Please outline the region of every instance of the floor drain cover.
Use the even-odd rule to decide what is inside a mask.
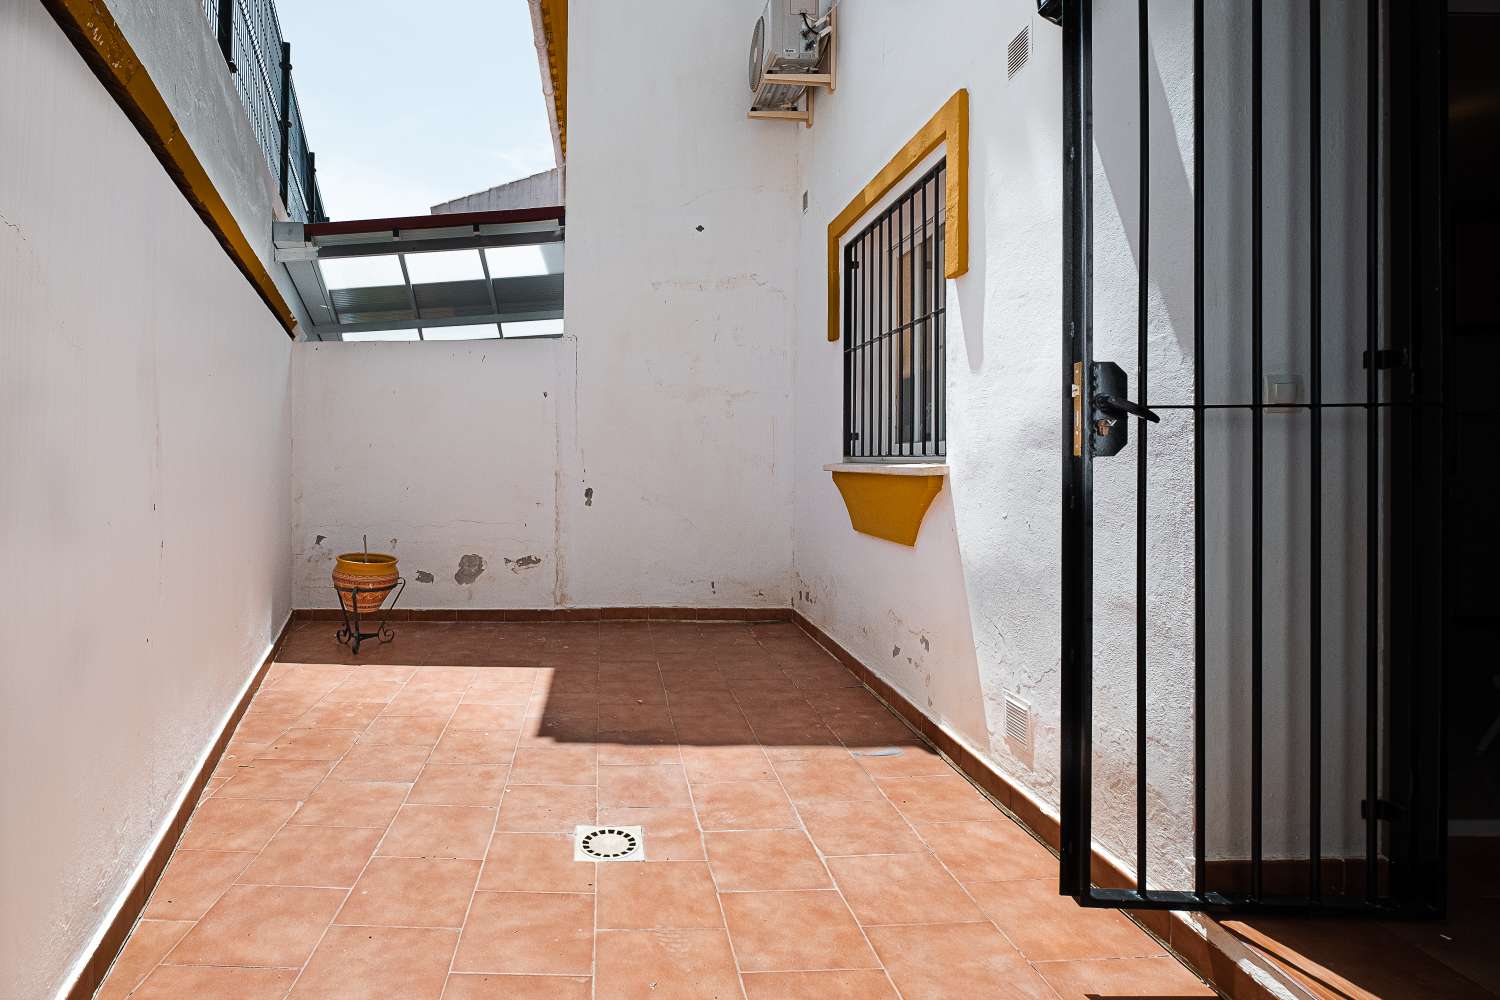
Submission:
[[[578,826],[575,832],[575,861],[641,861],[645,860],[643,828],[639,826]]]

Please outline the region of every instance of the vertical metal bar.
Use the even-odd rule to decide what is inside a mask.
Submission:
[[[902,401],[903,405],[902,438],[903,454],[910,456],[915,453],[916,391],[916,272],[915,199],[909,195],[903,199],[902,214],[905,218],[906,236],[904,243],[906,262],[906,276],[902,286],[903,308],[902,361]]]
[[[306,175],[304,181],[306,190],[305,197],[309,221],[317,221],[319,216],[316,194],[315,165],[315,154],[309,150],[306,155]]]
[[[938,344],[941,304],[939,297],[942,263],[937,253],[940,225],[938,214],[937,178],[940,174],[934,171],[931,194],[926,208],[928,236],[926,242],[927,266],[924,276],[926,282],[931,320],[928,327],[931,355],[927,376],[928,380],[927,393],[930,411],[928,428],[930,453],[936,457],[939,453],[939,431],[940,419],[938,405],[937,368],[940,349]]]
[[[855,238],[846,247],[851,266],[846,273],[850,332],[851,367],[849,371],[850,385],[850,399],[843,455],[851,457],[857,455],[857,443],[860,430],[860,414],[863,401],[862,384],[862,349],[860,299],[862,272],[862,260],[859,239]]]
[[[855,385],[854,411],[852,415],[852,427],[857,435],[850,440],[846,454],[853,456],[862,455],[865,431],[864,422],[868,404],[868,389],[866,383],[867,360],[868,352],[865,326],[867,321],[864,305],[864,277],[866,269],[866,259],[863,240],[861,239],[850,245],[855,261],[855,272],[851,277],[854,315],[855,357],[854,371]]]
[[[498,302],[495,294],[493,280],[488,266],[485,248],[480,248],[475,251],[480,261],[487,294],[488,301],[492,315],[498,315],[500,311],[498,307]],[[504,338],[504,330],[502,324],[497,322],[497,336]],[[478,233],[480,227],[476,226],[474,232]]]
[[[420,323],[421,317],[420,307],[412,284],[409,275],[405,254],[397,254],[406,294],[416,322],[419,340],[425,339]]]
[[[869,318],[870,398],[870,437],[866,452],[868,456],[876,456],[880,449],[883,406],[882,371],[883,367],[883,344],[879,337],[882,312],[879,286],[881,275],[881,255],[879,245],[879,228],[871,231],[869,247]]]
[[[1378,714],[1380,709],[1379,688],[1378,636],[1380,535],[1379,528],[1379,396],[1378,369],[1379,301],[1379,262],[1380,82],[1379,78],[1380,50],[1379,0],[1367,0],[1367,60],[1366,279],[1366,351],[1367,478],[1366,527],[1366,724],[1365,899],[1369,903],[1378,897],[1378,827],[1379,777]]]
[[[224,59],[231,73],[238,72],[233,56],[233,31],[234,13],[237,0],[219,0],[218,7],[217,39]]]
[[[886,323],[886,310],[884,288],[886,273],[885,222],[883,216],[877,223],[875,239],[875,251],[876,265],[872,281],[872,293],[874,300],[875,320],[874,329],[877,366],[875,376],[876,389],[873,399],[875,406],[874,440],[872,444],[872,455],[878,456],[884,453],[886,428],[888,422],[887,407],[888,388],[886,380],[886,342],[883,334]]]
[[[1194,0],[1193,56],[1194,68],[1193,103],[1194,131],[1194,497],[1194,891],[1201,895],[1206,891],[1206,679],[1205,512],[1204,438],[1205,306],[1204,275],[1205,234],[1204,215],[1205,196],[1204,115],[1204,0]]]
[[[933,174],[933,188],[929,214],[929,224],[931,233],[926,276],[932,319],[930,327],[932,354],[932,362],[928,375],[929,379],[928,394],[931,401],[931,418],[930,422],[931,452],[934,456],[941,455],[941,412],[938,392],[938,366],[941,349],[939,342],[943,303],[940,298],[942,265],[939,254],[941,223],[938,194],[942,167]]]
[[[1261,0],[1252,0],[1252,170],[1251,210],[1252,214],[1252,507],[1251,570],[1252,648],[1251,871],[1251,896],[1258,900],[1263,894],[1263,486],[1264,471],[1263,382],[1263,122],[1263,49]]]
[[[1091,892],[1092,625],[1091,607],[1092,541],[1092,479],[1087,447],[1076,455],[1072,448],[1074,370],[1088,371],[1092,361],[1091,251],[1092,145],[1091,100],[1091,0],[1064,4],[1062,19],[1063,37],[1064,216],[1063,267],[1064,272],[1062,406],[1064,460],[1062,482],[1062,738],[1060,742],[1062,788],[1060,893],[1081,898]],[[1084,414],[1091,411],[1089,378],[1083,378],[1079,387]]]
[[[1147,646],[1146,637],[1147,607],[1146,568],[1148,498],[1148,423],[1137,419],[1136,488],[1136,672],[1136,819],[1137,889],[1144,895],[1147,890]],[[1149,24],[1147,0],[1138,0],[1137,32],[1139,136],[1138,140],[1139,200],[1137,274],[1137,361],[1139,405],[1149,407],[1148,390],[1149,373],[1148,342],[1150,203],[1150,129],[1148,75],[1149,61]]]
[[[872,267],[868,250],[869,238],[867,233],[860,238],[859,262],[859,304],[860,326],[862,333],[860,352],[860,375],[862,390],[860,405],[860,424],[859,455],[867,455],[870,429],[871,398],[874,384],[871,376],[869,324],[869,273]]]
[[[893,366],[893,413],[891,454],[901,455],[904,443],[905,394],[903,390],[903,380],[905,360],[904,351],[905,288],[903,283],[902,250],[903,243],[904,201],[899,201],[893,206],[894,240],[892,262],[891,282],[894,305],[892,328]]]
[[[895,392],[890,390],[895,378],[895,352],[891,345],[891,328],[895,321],[895,262],[891,255],[891,214],[885,213],[885,253],[880,254],[880,274],[885,280],[885,321],[880,324],[880,343],[885,364],[882,375],[885,382],[881,391],[885,440],[885,447],[880,448],[880,455],[887,456],[895,450]]]
[[[894,452],[898,455],[905,455],[908,397],[906,390],[907,356],[907,321],[909,313],[908,292],[905,280],[904,249],[906,241],[905,228],[907,220],[907,201],[903,199],[895,205],[895,252],[893,272],[894,288],[896,299],[896,330],[895,339],[896,363],[895,397],[896,401],[895,444]]]
[[[859,339],[859,361],[858,374],[861,388],[858,419],[860,427],[857,452],[852,450],[851,454],[860,455],[866,454],[868,435],[868,416],[870,403],[868,313],[867,277],[869,268],[866,238],[861,238],[858,247],[858,283],[856,292]]]
[[[843,257],[843,325],[844,335],[843,350],[844,354],[843,405],[843,456],[852,455],[853,434],[852,423],[852,405],[854,397],[854,365],[857,347],[857,330],[854,312],[854,283],[856,279],[855,260],[855,242],[845,245]]]
[[[927,178],[923,177],[918,190],[921,206],[919,212],[913,204],[912,213],[916,218],[916,224],[912,229],[912,313],[922,312],[921,327],[912,327],[912,398],[921,400],[921,405],[916,406],[916,431],[911,438],[913,454],[921,444],[921,454],[927,455],[927,432],[930,422],[927,414],[932,408],[932,397],[927,394],[926,376],[932,366],[929,356],[929,330],[926,317],[932,315],[932,300],[927,293],[926,282],[927,271],[917,269],[930,267],[933,263],[927,257]],[[921,370],[915,364],[916,358],[922,358]],[[921,248],[921,261],[915,258]],[[917,377],[919,369],[923,378]]]
[[[935,376],[937,389],[938,436],[936,440],[940,454],[946,454],[946,275],[944,267],[946,236],[946,179],[947,167],[946,161],[939,173],[934,193],[938,203],[938,220],[936,246],[933,269],[937,300],[942,310],[938,333],[938,370]]]
[[[283,42],[281,48],[280,103],[281,115],[279,126],[280,147],[279,152],[279,182],[278,191],[284,207],[287,205],[290,158],[291,96],[291,78],[292,68],[289,43]]]
[[[890,278],[889,283],[892,305],[891,321],[888,327],[891,352],[891,434],[888,455],[899,455],[902,447],[902,423],[904,402],[901,378],[903,361],[902,356],[901,334],[903,314],[903,296],[901,258],[902,228],[901,204],[897,202],[890,210],[891,230]]]
[[[876,385],[873,362],[873,319],[871,307],[873,261],[872,236],[866,233],[861,250],[861,265],[863,288],[861,310],[865,332],[864,345],[862,351],[866,386],[861,443],[861,454],[868,457],[871,453],[871,437],[874,432],[873,416]]]
[[[1322,314],[1321,11],[1320,0],[1309,0],[1309,129],[1310,239],[1309,243],[1310,449],[1309,688],[1310,759],[1309,790],[1309,899],[1315,903],[1321,901],[1322,659],[1322,374]]]

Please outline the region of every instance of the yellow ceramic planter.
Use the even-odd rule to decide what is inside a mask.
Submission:
[[[340,598],[346,611],[357,610],[353,599],[357,596],[357,609],[362,614],[372,613],[379,609],[390,590],[396,586],[399,576],[396,557],[388,554],[364,552],[339,554],[332,576],[335,586],[343,588],[358,588],[361,592],[356,595],[340,590]]]

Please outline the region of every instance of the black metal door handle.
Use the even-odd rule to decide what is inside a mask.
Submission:
[[[1106,394],[1100,394],[1094,396],[1094,404],[1098,410],[1117,415],[1132,415],[1153,422],[1160,422],[1160,417],[1155,412],[1132,401],[1127,399]]]
[[[1159,416],[1147,408],[1130,400],[1127,376],[1123,369],[1112,361],[1093,362],[1091,384],[1091,407],[1089,429],[1089,450],[1094,458],[1105,458],[1118,454],[1128,444],[1130,423],[1127,418],[1131,416],[1151,422],[1159,422]]]

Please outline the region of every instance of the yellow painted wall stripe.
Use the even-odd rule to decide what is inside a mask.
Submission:
[[[552,85],[554,108],[559,134],[559,145],[565,159],[567,144],[567,126],[566,122],[567,100],[568,24],[568,0],[538,0],[547,52],[550,81]]]
[[[295,336],[296,318],[181,131],[164,98],[113,17],[104,0],[41,0],[150,146],[173,180],[290,336]]]
[[[959,89],[829,224],[827,254],[827,340],[840,340],[840,241],[853,225],[873,206],[879,202],[919,163],[940,146],[946,144],[947,171],[946,175],[945,278],[957,278],[968,271],[969,102],[967,89]]]

